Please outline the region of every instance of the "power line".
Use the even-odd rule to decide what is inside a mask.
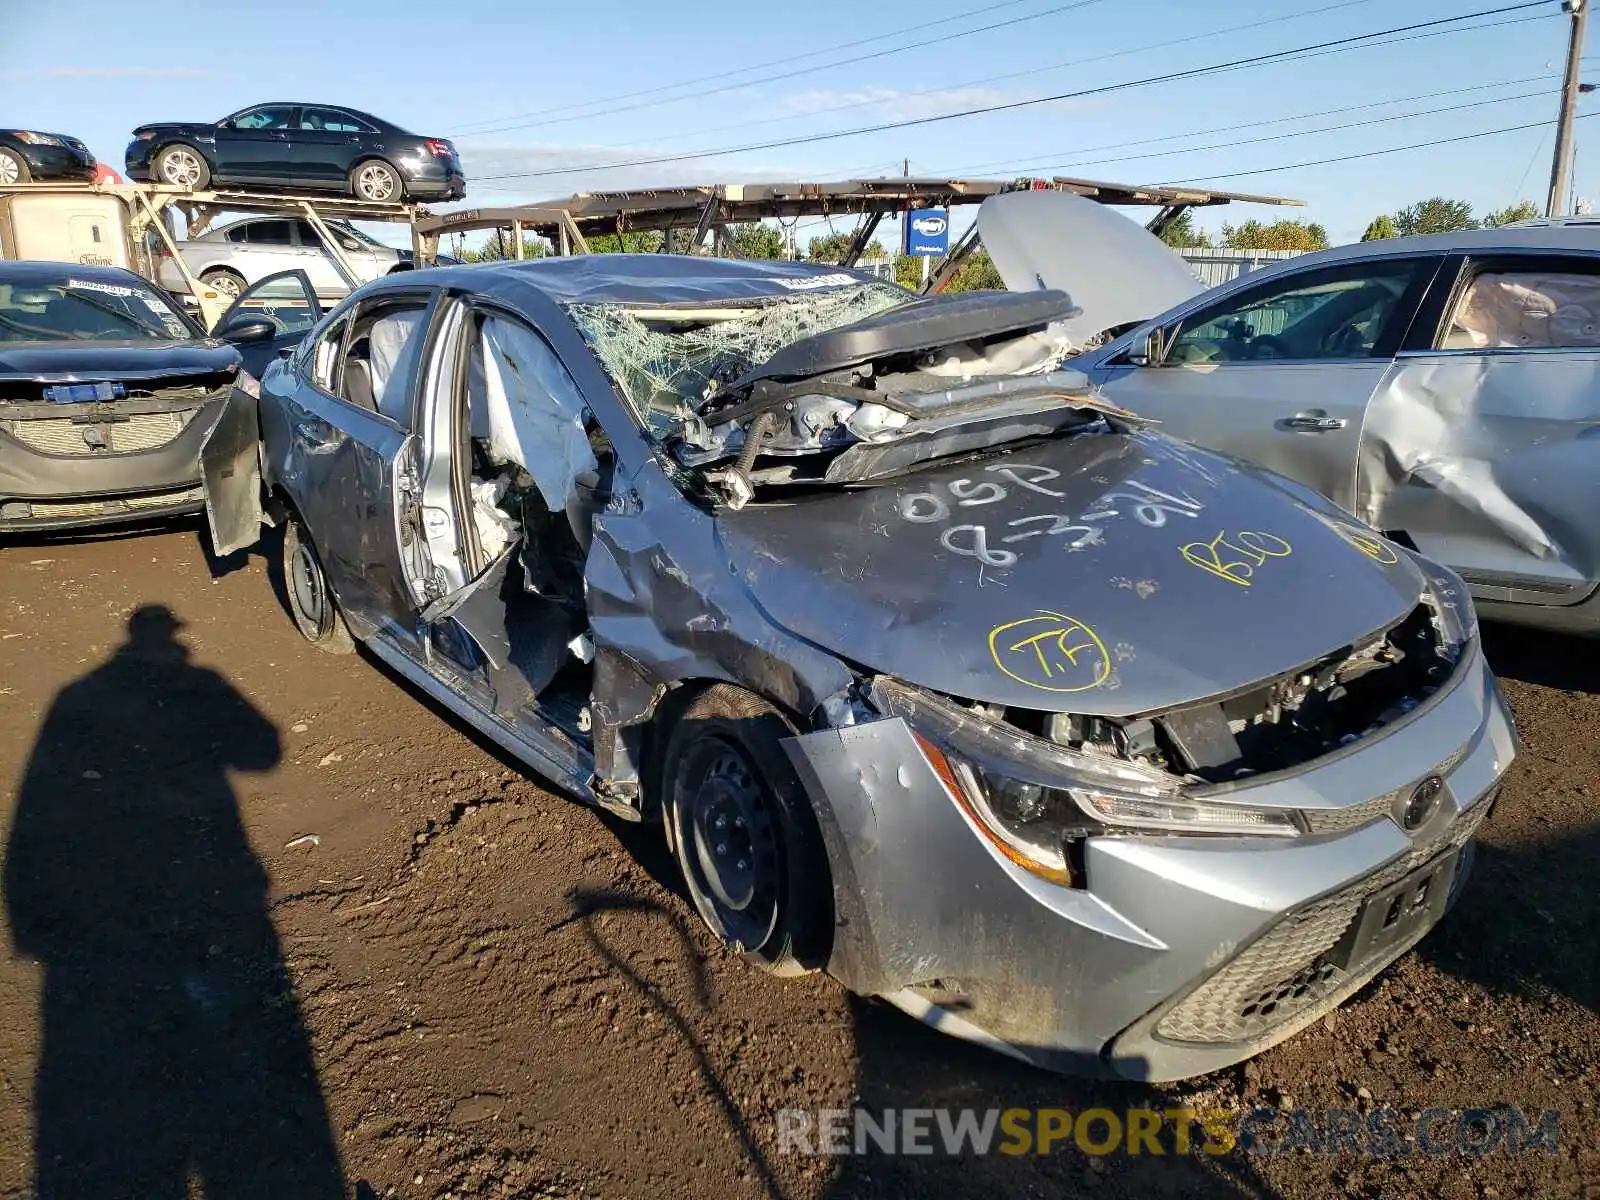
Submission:
[[[1516,79],[1431,92],[1268,119],[1235,126],[1235,131],[1259,128],[1351,112],[1383,107],[1541,81],[1548,77],[1540,75]],[[1019,158],[989,161],[955,169],[951,174],[961,174],[1014,166],[1027,167],[1041,159],[1126,149],[1208,135],[1216,128],[1212,127],[1146,139],[1061,150]]]
[[[1062,170],[1167,157],[1177,154],[1206,152],[1366,127],[1419,117],[1436,115],[1533,98],[1543,98],[1557,93],[1557,89],[1542,90],[1372,118],[1367,120],[1349,121],[1319,128],[1305,129],[1250,138],[1098,159],[1083,159],[1073,158],[1071,162],[1032,168],[1037,171]],[[1263,122],[1259,124],[1279,123],[1283,120],[1299,120],[1332,115],[1344,110],[1335,109],[1320,113],[1305,114],[1297,118],[1284,118],[1277,122]],[[949,173],[959,175],[1002,164],[990,163],[974,167],[960,168]],[[1037,158],[1010,161],[1024,163],[1035,163]],[[1152,141],[1169,141],[1174,139],[1170,137]],[[1373,107],[1369,105],[1350,108]],[[1073,154],[1070,150],[1061,154]],[[1079,153],[1091,153],[1095,151],[1083,151]]]
[[[903,28],[847,42],[834,44],[798,54],[752,64],[716,74],[640,90],[528,112],[468,122],[464,128],[488,125],[591,107],[691,87],[714,80],[726,79],[730,74],[741,75],[755,71],[857,47],[903,34]],[[1028,0],[1004,0],[1004,2],[984,6],[923,23],[922,28],[929,28],[1016,6]]]
[[[542,127],[620,114],[691,98],[696,99],[745,88],[757,84],[768,83],[881,58],[1088,7],[1105,0],[1075,0],[1069,3],[1035,13],[856,56],[743,81],[725,83],[720,86],[698,90],[690,96],[645,100],[601,111],[500,126],[475,132],[470,136],[482,136],[507,132],[536,124]]]
[[[1377,150],[1343,154],[1329,158],[1286,164],[1170,181],[1159,186],[1202,183],[1352,161],[1473,140],[1515,132],[1546,128],[1551,123],[1547,120],[1481,131]],[[1579,115],[1576,120],[1590,119],[1600,112]]]
[[[1165,82],[1208,75],[1249,66],[1257,66],[1336,47],[1355,48],[1357,43],[1370,43],[1372,39],[1549,5],[1553,0],[1525,0],[1521,3],[1320,42],[1287,50],[1244,57],[1210,65],[1045,96],[981,106],[948,113],[732,147],[586,165],[479,176],[483,181],[593,172],[670,163],[800,145],[921,126],[978,115],[1017,110],[1065,100],[1083,98]]]
[[[1278,17],[1249,22],[1160,42],[1146,43],[1102,54],[1065,60],[1039,67],[971,80],[935,88],[922,89],[887,98],[871,98],[808,111],[673,134],[651,139],[642,139],[634,144],[644,145],[816,117],[896,101],[903,101],[1014,80],[1069,68],[1073,69],[1126,56],[1182,45],[1242,31],[1253,31],[1270,25],[1317,16],[1334,11],[1372,3],[1376,0],[1341,0],[1318,8],[1298,11]]]

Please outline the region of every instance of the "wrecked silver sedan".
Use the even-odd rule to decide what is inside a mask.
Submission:
[[[264,375],[258,407],[239,394],[205,454],[215,540],[223,551],[254,540],[261,511],[285,523],[284,562],[294,620],[314,644],[348,649],[350,637],[549,780],[616,815],[662,823],[694,904],[712,930],[757,965],[778,974],[823,968],[852,990],[885,997],[935,1026],[1055,1069],[1163,1080],[1206,1072],[1263,1050],[1343,1000],[1439,921],[1467,874],[1471,843],[1516,748],[1508,713],[1482,658],[1467,593],[1451,573],[1378,537],[1299,485],[1156,434],[1057,367],[1067,347],[1053,326],[1074,310],[1060,291],[924,299],[848,271],[804,265],[627,254],[415,272],[361,288]]]

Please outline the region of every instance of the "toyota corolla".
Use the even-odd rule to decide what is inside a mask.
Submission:
[[[258,403],[237,391],[204,457],[218,549],[253,542],[262,519],[281,522],[291,615],[313,644],[347,650],[354,640],[571,795],[631,821],[659,822],[705,924],[758,967],[780,975],[818,969],[944,1029],[1053,1069],[1169,1080],[1232,1064],[1290,1035],[1353,993],[1440,921],[1468,874],[1472,841],[1516,749],[1510,717],[1483,659],[1467,591],[1450,571],[1380,537],[1299,484],[1170,439],[1060,368],[1072,301],[1058,290],[924,299],[839,268],[628,254],[413,272],[362,287],[265,372]]]

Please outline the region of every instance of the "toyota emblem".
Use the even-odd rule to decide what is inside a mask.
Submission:
[[[1435,774],[1425,779],[1417,785],[1406,802],[1402,811],[1402,825],[1407,832],[1414,831],[1427,823],[1437,810],[1444,787],[1443,779]]]

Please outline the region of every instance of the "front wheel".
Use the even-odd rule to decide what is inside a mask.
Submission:
[[[757,967],[777,975],[798,975],[825,965],[831,936],[832,900],[826,857],[814,812],[779,743],[795,732],[779,711],[760,697],[721,683],[708,689],[682,710],[669,732],[662,769],[663,807],[669,840],[696,908],[710,929]]]
[[[290,613],[298,629],[309,643],[329,653],[346,654],[354,650],[353,639],[341,615],[310,537],[298,520],[290,519],[287,524],[283,541],[283,575]]]
[[[397,202],[403,198],[403,184],[397,172],[387,163],[380,160],[371,160],[358,165],[351,173],[351,191],[361,200],[377,202]]]
[[[31,173],[27,163],[21,156],[7,149],[0,148],[0,186],[31,182]]]

